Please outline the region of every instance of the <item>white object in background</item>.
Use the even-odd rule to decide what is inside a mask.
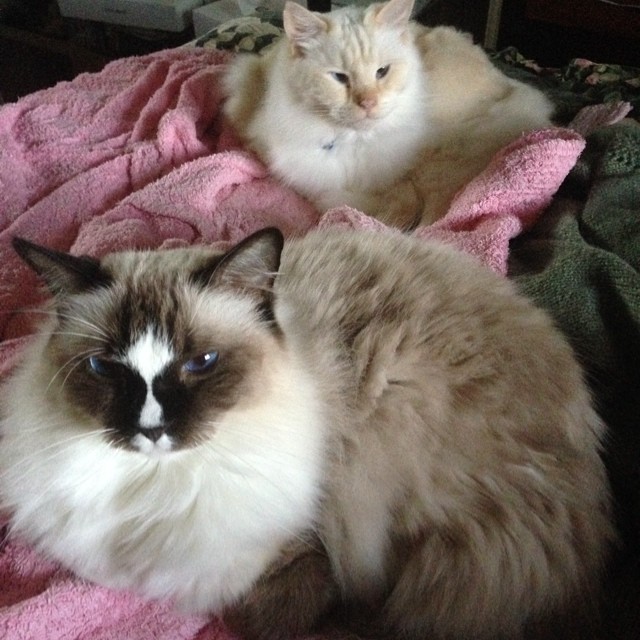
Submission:
[[[191,13],[194,8],[202,5],[203,0],[57,0],[61,16],[102,22],[127,26],[175,32],[181,32],[187,29],[192,23]]]

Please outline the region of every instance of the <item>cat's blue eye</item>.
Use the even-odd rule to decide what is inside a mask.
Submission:
[[[88,362],[89,367],[92,372],[100,376],[104,377],[108,377],[113,375],[115,371],[115,366],[113,362],[107,359],[94,355],[89,357]]]
[[[210,372],[218,362],[219,356],[217,351],[210,351],[190,359],[183,364],[183,370],[188,373],[198,375]]]
[[[385,65],[387,66],[381,67],[376,71],[376,77],[377,79],[381,79],[385,77],[388,73],[390,68],[390,65]]]
[[[350,81],[349,82],[349,77],[347,74],[340,72],[331,72],[330,74],[333,79],[334,79],[341,84],[348,86]]]

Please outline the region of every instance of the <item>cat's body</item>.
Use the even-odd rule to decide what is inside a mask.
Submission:
[[[550,125],[551,105],[541,92],[500,73],[470,37],[449,27],[426,28],[409,21],[413,0],[393,0],[364,9],[350,6],[327,14],[315,14],[289,2],[284,11],[285,37],[262,56],[241,55],[230,64],[225,83],[228,96],[224,111],[245,143],[261,157],[276,176],[310,199],[322,211],[345,203],[400,227],[431,222],[444,214],[455,192],[485,167],[498,149],[524,132]]]
[[[222,259],[199,250],[109,256],[102,262],[57,266],[65,260],[21,244],[19,250],[58,293],[57,312],[3,392],[0,496],[13,513],[14,531],[85,577],[104,584],[133,589],[148,597],[169,597],[193,611],[226,612],[232,624],[256,637],[287,638],[307,631],[338,602],[372,607],[374,628],[413,639],[518,638],[524,627],[593,596],[613,532],[610,525],[608,485],[598,451],[603,433],[570,348],[545,315],[514,293],[509,284],[450,249],[396,234],[318,232],[286,244],[278,272],[280,241],[275,231],[256,235]]]

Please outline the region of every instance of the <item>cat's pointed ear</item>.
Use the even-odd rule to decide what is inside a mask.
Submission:
[[[284,241],[282,233],[277,228],[266,228],[251,235],[237,245],[221,258],[214,259],[211,264],[200,269],[194,275],[195,279],[209,286],[227,286],[255,297],[262,315],[266,320],[273,321],[273,284],[278,273]]]
[[[217,281],[250,289],[263,290],[271,289],[279,268],[284,241],[283,236],[279,229],[273,227],[269,227],[256,232],[244,239],[227,253],[218,264],[214,274]]]
[[[283,23],[285,33],[291,45],[294,55],[303,55],[317,36],[327,31],[328,27],[328,22],[318,14],[310,11],[296,2],[288,1],[285,5],[283,12]]]
[[[410,21],[414,5],[414,0],[389,0],[389,2],[373,6],[372,9],[376,24],[394,27],[405,27]]]
[[[24,261],[39,275],[43,278],[52,294],[59,296],[77,293],[109,284],[110,278],[103,270],[98,261],[88,257],[78,257],[32,243],[22,238],[14,237],[12,241],[13,248]]]

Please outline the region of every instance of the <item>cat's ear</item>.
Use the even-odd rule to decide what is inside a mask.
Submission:
[[[194,275],[196,280],[208,286],[227,286],[251,295],[257,299],[260,311],[264,318],[273,321],[273,284],[278,273],[284,241],[282,233],[277,228],[266,228],[251,235],[237,245],[221,258],[214,258],[210,264],[198,270]]]
[[[410,20],[414,5],[414,0],[391,0],[383,4],[374,5],[371,9],[373,13],[374,19],[377,24],[397,28],[406,26]]]
[[[13,248],[24,261],[39,275],[43,278],[52,294],[60,296],[77,293],[98,287],[109,285],[110,277],[101,267],[98,261],[88,257],[78,257],[32,243],[22,238],[14,237],[12,241]]]
[[[296,2],[288,1],[285,5],[283,12],[283,23],[285,33],[291,44],[293,55],[303,55],[310,45],[318,36],[327,31],[328,27],[328,22],[318,14],[310,11]]]

